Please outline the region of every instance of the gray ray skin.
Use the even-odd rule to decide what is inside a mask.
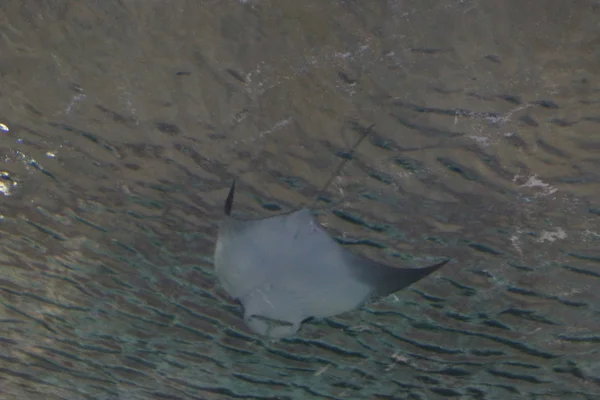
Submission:
[[[311,211],[305,208],[286,214],[255,220],[241,220],[230,217],[235,188],[234,182],[225,203],[226,216],[221,225],[215,250],[214,259],[216,274],[222,286],[228,294],[242,303],[244,310],[244,321],[254,332],[273,338],[280,338],[293,335],[299,330],[302,321],[312,317],[321,318],[330,317],[358,308],[369,300],[375,300],[408,286],[432,273],[449,261],[447,260],[425,268],[413,269],[394,268],[351,253],[330,236],[313,217]],[[272,327],[274,321],[279,325]]]

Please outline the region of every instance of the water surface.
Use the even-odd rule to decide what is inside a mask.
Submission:
[[[0,240],[0,399],[576,399],[600,398],[600,76],[600,6],[597,1],[322,1],[227,0],[65,1],[4,0],[0,6]],[[247,216],[268,216],[308,205],[355,141],[373,123],[375,128],[318,203],[320,221],[352,250],[391,264],[421,266],[433,257],[452,256],[456,262],[410,288],[352,313],[304,325],[299,336],[272,343],[252,334],[242,323],[240,307],[216,283],[211,258],[224,198],[233,177],[238,178],[238,212]]]

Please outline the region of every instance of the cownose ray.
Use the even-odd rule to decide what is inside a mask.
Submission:
[[[376,300],[408,286],[427,276],[446,264],[449,259],[424,268],[414,269],[392,267],[355,254],[347,250],[328,234],[316,220],[308,208],[262,219],[248,220],[237,219],[231,216],[235,187],[234,180],[225,203],[225,217],[221,224],[215,249],[214,262],[216,273],[221,285],[230,296],[240,301],[243,307],[245,324],[254,332],[272,338],[280,338],[294,335],[300,328],[302,322],[310,318],[326,318],[354,310],[367,302]]]

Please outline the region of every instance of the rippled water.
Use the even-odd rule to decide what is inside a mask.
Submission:
[[[77,1],[6,0],[0,3],[0,240],[0,399],[600,399],[600,4],[596,1],[331,1],[217,0]],[[354,142],[373,123],[376,127],[318,204],[320,221],[352,250],[389,263],[422,265],[427,257],[450,256],[455,262],[410,288],[357,311],[304,325],[297,338],[267,342],[244,327],[238,303],[229,299],[214,279],[212,253],[225,196],[232,178],[238,178],[238,212],[248,216],[266,216],[307,206]]]

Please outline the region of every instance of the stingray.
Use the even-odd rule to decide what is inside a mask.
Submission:
[[[220,226],[214,257],[215,270],[221,285],[230,296],[240,301],[243,307],[245,324],[254,332],[272,338],[282,338],[296,334],[305,320],[332,317],[358,308],[368,302],[377,300],[412,284],[434,272],[450,260],[445,260],[429,267],[416,269],[392,267],[355,254],[345,248],[329,235],[313,216],[311,210],[306,208],[280,215],[255,220],[242,220],[231,216],[235,190],[235,180],[225,202],[225,217]]]

